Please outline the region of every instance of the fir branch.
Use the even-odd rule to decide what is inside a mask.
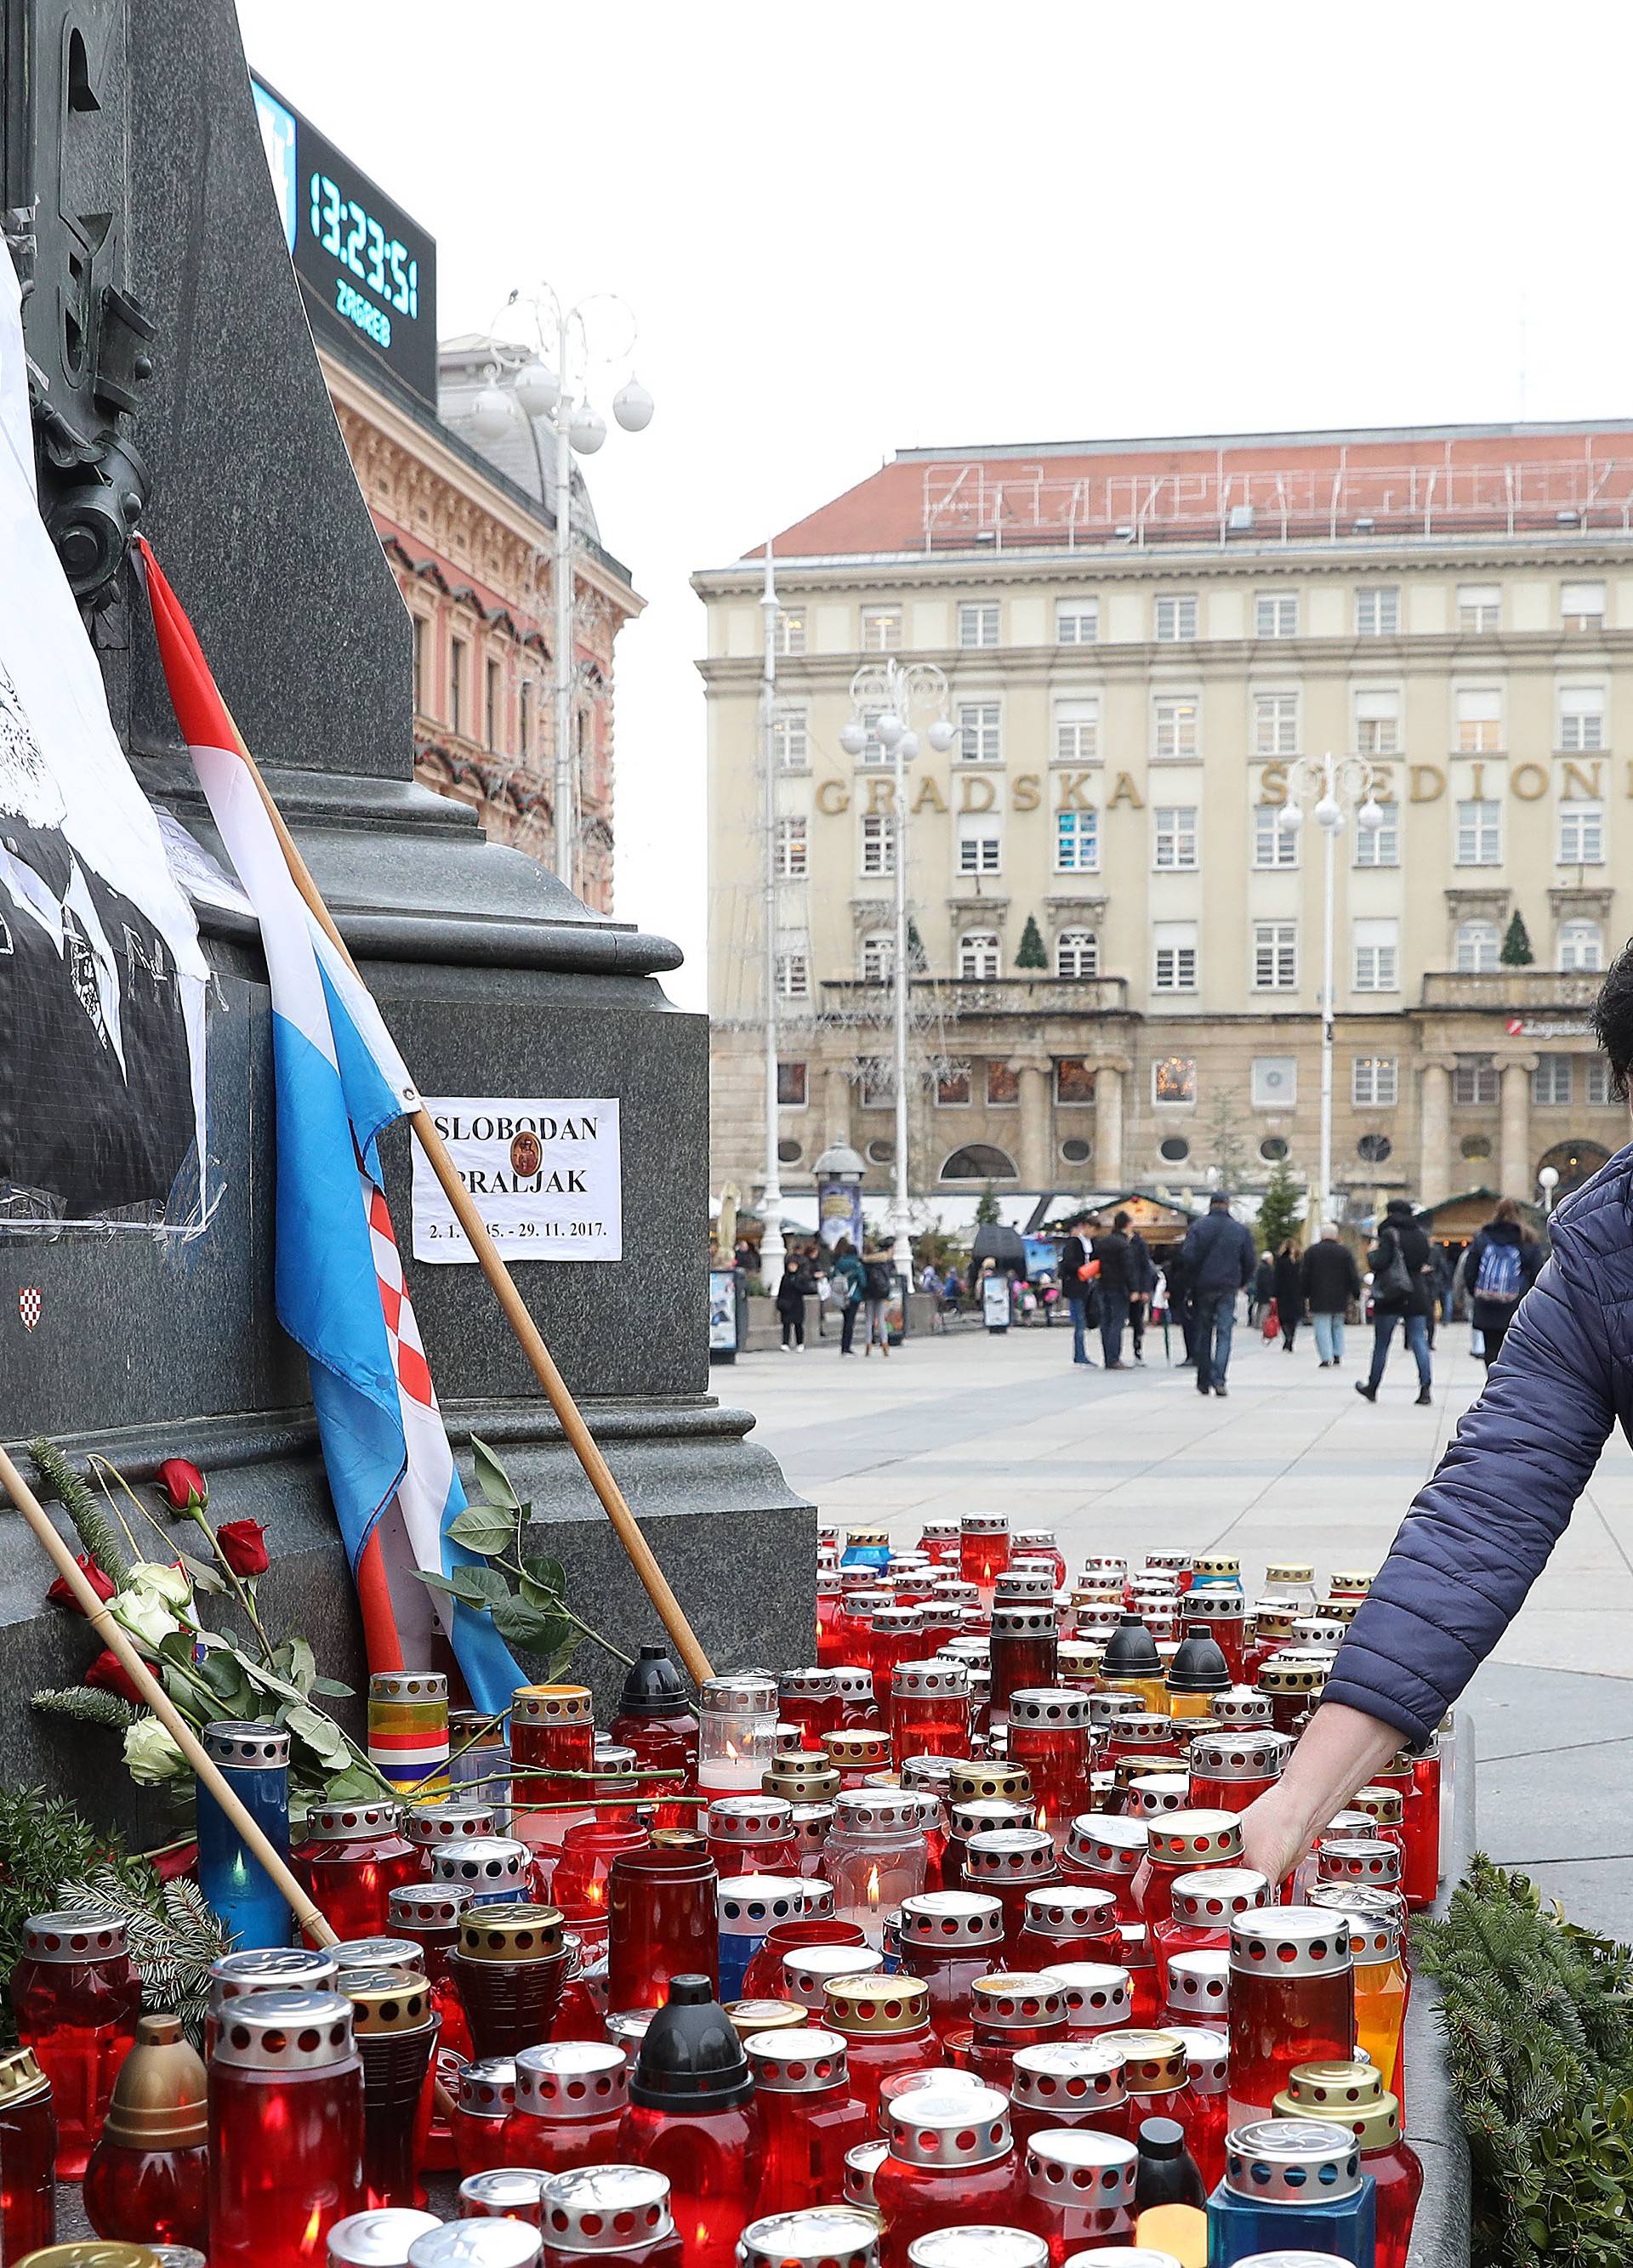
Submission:
[[[33,1695],[30,1705],[38,1712],[122,1729],[138,1722],[148,1713],[146,1710],[119,1695],[103,1690],[81,1686],[70,1689],[45,1690]]]
[[[42,1436],[29,1442],[29,1455],[48,1492],[59,1499],[81,1543],[103,1573],[121,1589],[129,1580],[130,1565],[116,1531],[83,1480],[74,1471],[59,1447]]]
[[[166,2012],[177,2014],[196,2046],[202,2037],[211,1963],[229,1948],[229,1939],[194,1881],[182,1877],[163,1883],[149,1870],[149,1883],[135,1888],[111,1867],[97,1867],[79,1880],[63,1882],[57,1892],[62,1904],[125,1923],[129,1955],[142,1979],[144,2008],[150,2013]]]

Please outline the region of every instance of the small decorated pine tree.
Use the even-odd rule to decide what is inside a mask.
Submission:
[[[1045,946],[1035,917],[1028,915],[1017,954],[1016,965],[1018,968],[1029,970],[1046,970],[1048,964]]]
[[[978,1200],[974,1219],[977,1226],[995,1224],[1001,1220],[1000,1209],[994,1184],[990,1181],[985,1185]]]
[[[1274,1255],[1288,1239],[1296,1235],[1300,1228],[1304,1208],[1304,1194],[1294,1181],[1284,1160],[1275,1161],[1260,1204],[1256,1226],[1260,1248]]]
[[[1499,957],[1501,964],[1507,967],[1525,967],[1532,965],[1534,958],[1526,924],[1519,910],[1516,909],[1512,915],[1503,941]]]

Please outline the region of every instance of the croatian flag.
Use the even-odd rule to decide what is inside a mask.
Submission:
[[[378,1136],[418,1103],[413,1083],[371,996],[307,912],[192,627],[144,540],[140,544],[168,693],[221,839],[258,917],[272,997],[277,1133],[275,1292],[279,1322],[307,1352],[329,1484],[358,1589],[371,1671],[434,1667],[438,1635],[447,1632],[475,1706],[492,1715],[506,1710],[523,1676],[489,1619],[416,1580],[415,1566],[444,1574],[471,1557],[447,1540],[447,1525],[465,1506],[406,1285],[380,1173]]]

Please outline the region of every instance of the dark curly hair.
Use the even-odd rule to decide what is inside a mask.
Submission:
[[[1633,939],[1620,953],[1607,973],[1590,1016],[1594,1036],[1608,1060],[1613,1086],[1620,1098],[1628,1100],[1633,1071]]]

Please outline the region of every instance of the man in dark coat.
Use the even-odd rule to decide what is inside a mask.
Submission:
[[[1197,1391],[1224,1398],[1238,1293],[1253,1280],[1257,1254],[1251,1231],[1230,1214],[1228,1195],[1216,1191],[1210,1197],[1208,1212],[1189,1228],[1182,1249],[1194,1316],[1193,1338]]]
[[[1131,1287],[1129,1312],[1134,1362],[1142,1366],[1144,1334],[1150,1314],[1150,1301],[1157,1285],[1157,1269],[1142,1236],[1136,1229],[1128,1235]]]
[[[1098,1264],[1097,1290],[1100,1306],[1100,1329],[1105,1366],[1108,1371],[1131,1367],[1122,1360],[1123,1334],[1128,1323],[1133,1287],[1133,1264],[1129,1241],[1127,1232],[1131,1216],[1120,1210],[1114,1217],[1112,1229],[1093,1238],[1091,1254]]]
[[[1334,1814],[1402,1742],[1423,1747],[1518,1611],[1590,1481],[1612,1426],[1633,1439],[1633,1145],[1622,1149],[1550,1216],[1551,1255],[1520,1301],[1479,1400],[1464,1416],[1435,1476],[1417,1494],[1340,1649],[1315,1715],[1275,1786],[1245,1815],[1245,1863],[1280,1881]],[[1594,1027],[1624,1100],[1633,1069],[1633,947],[1626,948],[1607,975],[1594,1011]]]
[[[1375,1403],[1397,1322],[1415,1359],[1419,1384],[1418,1406],[1429,1406],[1432,1399],[1428,1321],[1434,1295],[1433,1257],[1428,1237],[1415,1221],[1410,1201],[1401,1197],[1389,1199],[1377,1243],[1368,1256],[1373,1278],[1374,1346],[1369,1380],[1356,1382],[1356,1392]]]
[[[1303,1316],[1302,1267],[1299,1252],[1289,1238],[1275,1256],[1273,1270],[1273,1286],[1278,1322],[1284,1351],[1294,1351],[1297,1329]]]
[[[1361,1299],[1363,1286],[1354,1255],[1341,1241],[1335,1225],[1326,1224],[1319,1239],[1305,1251],[1301,1271],[1301,1289],[1312,1318],[1321,1367],[1340,1366],[1343,1355],[1345,1315],[1349,1300]]]
[[[1087,1351],[1086,1324],[1092,1279],[1085,1274],[1090,1256],[1089,1246],[1083,1233],[1090,1221],[1090,1215],[1080,1212],[1068,1222],[1069,1233],[1062,1248],[1060,1270],[1061,1288],[1072,1315],[1074,1364],[1094,1367]]]

